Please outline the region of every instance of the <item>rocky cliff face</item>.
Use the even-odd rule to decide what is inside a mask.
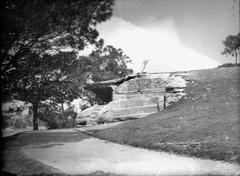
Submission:
[[[87,121],[87,124],[92,124],[100,123],[118,121],[139,118],[146,116],[150,114],[155,113],[162,110],[170,105],[175,102],[181,99],[184,95],[184,88],[186,87],[187,81],[186,82],[187,73],[166,73],[162,74],[148,74],[142,75],[126,81],[118,85],[111,85],[112,91],[112,101],[105,105],[100,105],[92,107],[91,108],[81,112],[78,116],[78,121]]]

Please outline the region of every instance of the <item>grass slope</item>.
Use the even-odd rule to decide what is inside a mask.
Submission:
[[[217,160],[222,160],[231,161],[232,158],[240,155],[240,130],[240,122],[240,93],[239,89],[240,83],[240,67],[234,67],[230,68],[220,68],[196,71],[191,71],[189,77],[189,82],[186,91],[187,95],[178,102],[172,105],[163,111],[137,120],[127,122],[111,128],[100,131],[96,131],[95,135],[100,138],[107,139],[114,142],[152,149],[205,158],[209,158]]]

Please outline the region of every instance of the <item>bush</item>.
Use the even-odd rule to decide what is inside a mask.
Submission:
[[[9,115],[2,114],[2,129],[4,129],[8,127],[10,127],[11,120],[11,116]]]
[[[18,129],[21,128],[25,128],[27,127],[26,123],[25,116],[18,115],[14,114],[16,115],[6,114],[2,114],[2,127],[3,129],[9,127]]]
[[[21,129],[22,128],[26,128],[26,124],[24,120],[24,117],[19,117],[21,118],[16,118],[15,120],[15,124],[14,122],[13,127],[17,129],[20,128]]]
[[[240,66],[240,63],[236,64],[232,63],[225,63],[225,64],[218,66],[218,68],[225,67],[229,67]]]
[[[101,117],[98,119],[97,120],[97,124],[102,124],[106,123],[107,120],[105,119],[107,118]]]
[[[48,110],[44,112],[39,112],[39,117],[42,121],[46,122],[46,126],[49,128],[47,129],[67,128],[71,128],[75,127],[75,122],[77,113],[76,113],[72,110],[67,110],[63,113],[57,112],[52,110]]]

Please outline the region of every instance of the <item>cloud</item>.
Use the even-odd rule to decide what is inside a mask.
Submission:
[[[181,44],[178,39],[177,32],[173,19],[166,19],[150,25],[150,24],[143,28],[132,24],[114,16],[112,19],[106,22],[101,24],[98,28],[101,37],[104,38],[106,45],[109,44],[122,49],[125,53],[127,55],[132,59],[134,64],[129,66],[134,69],[135,73],[141,70],[142,63],[145,59],[149,59],[149,62],[146,68],[146,71],[151,72],[160,72],[171,71],[190,70],[210,68],[216,67],[219,63],[186,47]]]

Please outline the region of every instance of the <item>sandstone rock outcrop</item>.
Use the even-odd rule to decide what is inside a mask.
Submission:
[[[170,73],[148,74],[138,75],[127,77],[123,79],[106,81],[104,82],[94,83],[89,86],[92,91],[95,92],[106,100],[111,100],[105,105],[96,105],[85,110],[79,113],[77,121],[79,122],[84,121],[89,125],[93,125],[99,123],[119,121],[139,118],[158,112],[162,110],[166,107],[179,100],[185,95],[184,90],[186,86],[187,81],[185,80],[188,74],[185,72],[180,73]],[[103,93],[101,95],[101,89]]]

